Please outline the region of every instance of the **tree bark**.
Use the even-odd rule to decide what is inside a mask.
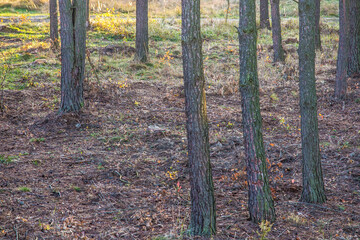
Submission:
[[[49,4],[50,20],[50,37],[52,44],[52,46],[56,49],[57,49],[59,44],[58,43],[59,39],[58,30],[58,13],[57,4],[57,0],[50,0]]]
[[[270,30],[269,12],[269,9],[268,0],[260,0],[260,27],[261,29],[266,28]]]
[[[322,48],[321,43],[320,18],[320,14],[321,10],[320,6],[321,4],[321,0],[315,0],[315,46],[316,50],[321,50]]]
[[[83,84],[85,69],[86,30],[86,0],[63,0],[59,0],[59,5],[61,24],[61,58],[62,62],[61,73],[61,94],[60,113],[69,112],[78,112],[83,105]]]
[[[300,98],[301,126],[302,154],[303,191],[302,192],[301,201],[312,203],[324,203],[326,199],[325,194],[322,171],[320,154],[317,111],[317,102],[315,78],[315,2],[312,0],[299,0],[299,18],[300,22],[299,45],[299,76]]]
[[[358,0],[346,0],[349,1],[349,18],[348,16],[349,22],[348,21],[349,29],[348,27],[349,34],[348,36],[349,40],[349,49],[348,70],[348,74],[349,76],[358,75],[360,74],[360,1]]]
[[[191,200],[191,209],[190,234],[195,235],[208,236],[216,234],[216,218],[214,192],[210,159],[208,129],[208,123],[206,109],[205,81],[203,70],[202,43],[200,27],[200,0],[182,0],[182,42],[183,68],[185,91],[185,109],[187,118],[186,127],[187,125],[188,154],[190,170]]]
[[[228,22],[228,18],[230,9],[230,0],[226,0],[227,2],[227,6],[225,20],[225,24],[229,23]]]
[[[280,0],[271,0],[271,8],[272,28],[272,35],[273,43],[274,57],[273,61],[276,62],[283,61],[285,60],[283,47],[282,44],[281,26],[280,13],[280,9],[279,4]]]
[[[90,0],[86,0],[86,20],[87,18],[86,22],[86,26],[89,27],[90,25]]]
[[[240,50],[240,90],[242,98],[242,111],[244,144],[247,166],[247,175],[249,191],[249,211],[251,220],[257,223],[266,220],[275,221],[275,214],[274,205],[269,186],[266,163],[265,151],[263,143],[262,128],[262,118],[260,113],[259,92],[259,86],[257,68],[257,42],[256,13],[255,0],[241,0],[240,5],[239,38]]]
[[[345,98],[347,90],[348,64],[348,60],[350,59],[349,54],[349,14],[349,0],[339,0],[339,42],[337,62],[337,70],[335,84],[335,98],[340,99]]]
[[[148,0],[136,0],[136,60],[142,62],[147,62],[148,60],[148,50],[149,52],[148,43]]]

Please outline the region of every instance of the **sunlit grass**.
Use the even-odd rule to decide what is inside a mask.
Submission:
[[[1,12],[5,9],[8,11],[22,12],[23,13],[27,11],[36,10],[38,10],[48,1],[44,0],[0,0],[0,12]]]
[[[99,53],[97,49],[110,45],[126,45],[130,47],[135,47],[135,19],[126,17],[112,9],[92,18],[92,25],[88,32],[87,48],[91,50],[91,56],[95,69],[87,64],[87,72],[88,80],[96,82],[95,71],[102,81],[117,81],[123,79],[128,79],[134,81],[140,80],[161,81],[181,84],[182,69],[181,50],[181,20],[177,18],[150,18],[149,23],[150,53],[150,63],[146,65],[134,65],[132,55],[115,54],[109,55]],[[33,23],[25,19],[23,22],[7,24],[5,29],[0,34],[2,41],[0,51],[0,63],[6,62],[11,67],[8,73],[5,88],[10,89],[39,88],[45,87],[40,82],[59,82],[60,74],[60,52],[51,52],[49,36],[49,23]],[[238,35],[235,26],[238,21],[230,21],[228,25],[221,19],[202,20],[202,31],[205,75],[208,82],[208,91],[224,95],[237,93],[236,83],[238,79]],[[282,19],[284,49],[288,52],[288,67],[274,68],[272,62],[272,45],[271,30],[259,30],[258,39],[259,65],[259,75],[261,79],[283,78],[283,71],[295,71],[297,62],[296,55],[298,32],[298,19],[294,18]],[[332,50],[337,48],[338,40],[338,26],[336,22],[323,22],[322,27],[323,48],[328,50],[319,55],[318,63],[322,64],[324,58],[333,61],[336,57],[336,51]],[[290,39],[290,43],[286,42]]]
[[[48,13],[48,1],[42,0],[16,0],[12,1],[8,0],[0,0],[0,14],[23,14],[34,13],[34,11],[45,13]],[[90,0],[90,9],[93,14],[106,13],[109,11],[113,11],[118,14],[122,14],[131,17],[135,17],[136,1],[134,0],[106,0],[98,1]],[[161,0],[157,1],[149,1],[149,16],[153,18],[164,17],[172,17],[177,18],[181,17],[181,1],[175,0]],[[201,11],[202,17],[215,18],[225,18],[227,7],[227,1],[223,0],[203,0],[201,3]],[[298,13],[298,7],[296,2],[292,0],[284,0],[280,2],[280,12],[282,17],[296,17]],[[321,3],[321,14],[325,17],[331,17],[338,16],[338,0],[323,0]],[[239,14],[238,5],[239,1],[237,0],[230,0],[229,18],[238,18]]]

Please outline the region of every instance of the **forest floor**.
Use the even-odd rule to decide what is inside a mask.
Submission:
[[[3,27],[0,36],[2,57],[0,83],[0,103],[3,109],[0,115],[0,239],[187,239],[186,231],[189,223],[190,205],[183,90],[180,42],[152,36],[150,46],[150,64],[140,64],[133,61],[134,39],[126,41],[102,35],[95,29],[89,30],[88,51],[91,62],[87,61],[87,77],[85,83],[85,106],[80,114],[56,115],[60,94],[60,52],[52,53],[47,35],[48,25],[21,24]],[[297,58],[297,22],[285,22],[284,44],[287,54],[286,64],[272,64],[271,33],[266,30],[259,31],[258,59],[261,103],[265,144],[272,192],[275,202],[277,221],[272,225],[265,223],[261,227],[249,221],[247,206],[247,190],[241,122],[241,104],[237,85],[239,74],[238,45],[235,34],[216,38],[216,33],[206,32],[203,47],[212,162],[217,212],[217,236],[213,239],[260,239],[263,234],[269,239],[360,239],[360,97],[359,78],[349,79],[348,96],[343,102],[332,99],[336,68],[337,28],[323,25],[323,51],[317,53],[317,81],[320,143],[327,202],[321,205],[301,203],[301,154]],[[179,29],[175,22],[171,29]],[[212,26],[202,26],[205,31]],[[224,30],[224,25],[215,27]]]

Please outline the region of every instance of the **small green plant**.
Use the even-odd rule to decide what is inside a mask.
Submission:
[[[81,188],[77,186],[73,186],[72,189],[77,192],[81,192],[83,190]]]
[[[338,205],[339,210],[344,211],[345,211],[345,206],[341,205]]]
[[[294,97],[297,97],[298,95],[299,94],[295,91],[291,91],[291,95]]]
[[[345,143],[344,141],[341,147],[341,149],[349,148],[349,143],[347,140]]]
[[[5,157],[5,155],[0,155],[0,163],[4,164],[8,164],[11,163],[19,157],[16,156],[9,156]]]
[[[264,240],[268,239],[266,237],[271,230],[273,225],[272,223],[266,220],[265,221],[263,220],[259,225],[261,232],[257,231],[258,236],[260,237],[260,240]]]
[[[27,187],[19,187],[18,190],[22,192],[31,192],[31,189]]]
[[[321,142],[320,145],[322,147],[330,147],[331,145],[331,143],[329,142]]]
[[[98,170],[104,170],[105,169],[103,165],[101,164],[100,163],[97,167]]]
[[[45,140],[45,138],[32,138],[31,137],[30,142],[34,142],[38,143],[46,141]]]
[[[279,99],[276,93],[272,93],[270,96],[270,97],[273,101],[274,102],[278,102],[279,100]]]
[[[287,220],[293,223],[298,226],[303,225],[305,225],[306,224],[308,220],[306,218],[296,214],[292,213],[290,213],[290,214],[287,218]]]
[[[6,163],[4,164],[9,163],[7,161],[7,157],[6,159],[4,155],[0,155],[0,163],[4,163],[2,164]]]
[[[90,134],[90,136],[96,138],[99,134],[100,133],[94,132]]]
[[[32,161],[33,165],[37,166],[40,165],[40,161],[38,160],[34,160]]]
[[[233,128],[233,123],[229,122],[228,123],[226,127],[230,129]]]

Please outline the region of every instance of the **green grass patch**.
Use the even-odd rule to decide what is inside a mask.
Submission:
[[[0,163],[3,164],[9,164],[13,162],[13,161],[18,159],[18,156],[10,156],[0,155]]]
[[[77,192],[81,192],[82,190],[80,187],[76,186],[72,186],[72,189]]]
[[[30,142],[40,143],[41,142],[45,142],[45,138],[32,138],[31,137]]]
[[[42,13],[38,10],[30,10],[26,8],[22,7],[11,7],[10,4],[2,4],[4,5],[0,5],[0,16],[12,17],[20,14],[23,15],[38,15]]]
[[[32,191],[31,188],[25,187],[24,186],[22,187],[17,188],[18,191],[25,192],[31,192]]]

